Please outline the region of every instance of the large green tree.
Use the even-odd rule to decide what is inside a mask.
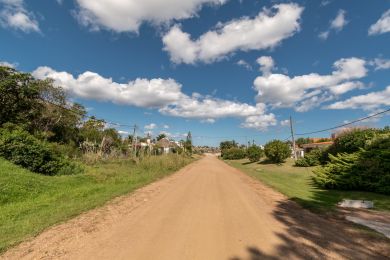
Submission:
[[[40,92],[39,81],[35,80],[30,74],[25,73],[21,73],[12,68],[0,66],[0,125],[7,123],[12,123],[27,126],[30,130],[33,128],[32,124],[40,115],[44,105],[40,102]]]
[[[12,68],[0,66],[0,126],[6,123],[10,123],[21,126],[36,136],[43,139],[63,143],[76,143],[79,141],[78,128],[82,121],[86,113],[83,106],[69,102],[65,92],[60,86],[55,86],[53,80],[40,80],[33,78],[30,74],[19,72]]]

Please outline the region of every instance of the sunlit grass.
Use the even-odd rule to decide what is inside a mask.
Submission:
[[[296,201],[304,207],[316,211],[333,211],[338,203],[343,199],[361,199],[373,201],[376,210],[390,211],[390,196],[368,192],[352,191],[325,190],[318,187],[312,181],[312,171],[314,167],[293,167],[293,160],[288,160],[287,162],[280,165],[263,163],[250,163],[246,160],[238,160],[234,161],[226,161],[231,165],[241,170],[251,176],[282,193],[292,200]]]
[[[117,196],[125,194],[176,171],[192,161],[194,159],[175,155],[146,158],[139,162],[135,162],[131,160],[120,160],[100,162],[92,166],[86,166],[86,173],[81,175],[59,176],[45,176],[30,172],[20,167],[13,165],[0,157],[0,252],[26,238],[37,234],[47,227],[75,216],[86,210],[99,206]]]

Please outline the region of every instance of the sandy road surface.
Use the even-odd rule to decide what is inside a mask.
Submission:
[[[347,258],[354,259],[386,259],[386,255],[390,253],[388,241],[366,235],[362,235],[341,221],[324,219],[302,209],[282,196],[212,156],[207,156],[175,174],[141,189],[132,194],[118,198],[101,208],[85,213],[78,217],[49,229],[30,241],[25,242],[7,252],[0,258],[11,259],[165,259],[171,260],[178,259],[339,259]]]

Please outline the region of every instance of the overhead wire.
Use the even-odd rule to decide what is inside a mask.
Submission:
[[[390,112],[390,108],[387,109],[368,116],[358,119],[339,125],[325,129],[302,133],[296,133],[295,136],[301,136],[330,131],[330,130],[334,130],[340,128],[359,122]],[[93,116],[89,116],[75,111],[74,110],[46,100],[44,101],[50,104],[73,113],[79,115],[83,116],[89,119],[101,120],[110,125],[121,127],[125,127],[138,128],[136,124],[131,125],[129,124],[125,124],[109,121],[103,119],[99,119]],[[222,139],[241,138],[250,139],[255,137],[262,136],[260,133],[256,135],[250,135],[252,136],[244,135],[221,136],[210,136],[198,135],[200,136],[194,135],[193,138],[218,139]],[[290,139],[291,135],[283,140],[286,141]]]
[[[346,126],[359,122],[375,117],[379,115],[384,114],[390,111],[390,108],[385,110],[368,116],[358,119],[351,121],[347,123],[324,129],[310,132],[302,133],[297,133],[294,135],[298,136],[309,135],[317,133],[326,132],[332,130],[333,130]]]

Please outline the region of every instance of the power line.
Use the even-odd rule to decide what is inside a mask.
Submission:
[[[307,135],[324,132],[336,129],[349,125],[362,121],[363,121],[370,118],[375,117],[379,115],[384,114],[390,111],[390,108],[385,110],[366,117],[355,120],[354,120],[350,122],[333,127],[321,130],[311,132],[303,133],[298,133],[294,135],[300,136]]]
[[[375,117],[379,115],[384,114],[390,111],[390,108],[385,110],[363,118],[357,119],[347,123],[339,125],[329,128],[310,132],[302,133],[296,133],[295,136],[300,136],[313,134],[318,133],[325,132],[336,129],[353,124],[359,122],[363,121],[367,119]],[[63,109],[80,116],[83,116],[89,119],[101,120],[110,125],[112,125],[120,127],[125,127],[138,128],[135,123],[132,125],[119,123],[115,122],[107,121],[103,119],[99,119],[93,116],[89,116],[82,113],[80,113],[72,109],[68,108],[47,100],[42,100],[45,102]],[[257,135],[250,135],[252,136],[244,135],[221,136],[194,136],[192,137],[198,138],[219,139],[242,138],[252,138],[261,136],[263,136],[259,134]],[[291,134],[290,136],[284,139],[284,141],[286,141],[291,138]]]

